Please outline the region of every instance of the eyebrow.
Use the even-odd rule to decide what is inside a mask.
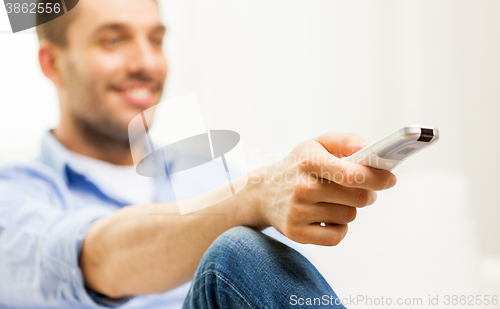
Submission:
[[[131,28],[125,24],[117,23],[113,23],[109,24],[106,24],[99,27],[94,31],[93,30],[93,35],[95,35],[101,32],[109,30],[116,31],[124,31],[128,29],[129,28]],[[151,32],[166,32],[167,28],[164,25],[160,24],[153,28]]]

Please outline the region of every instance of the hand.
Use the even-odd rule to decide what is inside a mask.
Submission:
[[[390,172],[376,169],[341,160],[341,157],[349,156],[369,144],[357,134],[351,133],[344,134],[326,133],[316,138],[305,141],[296,146],[288,156],[272,165],[254,172],[250,178],[246,191],[252,194],[250,213],[245,213],[246,218],[256,219],[254,226],[273,226],[287,237],[297,242],[329,246],[337,245],[347,234],[347,224],[355,219],[358,208],[373,204],[377,197],[376,191],[392,188],[396,183],[396,177]]]

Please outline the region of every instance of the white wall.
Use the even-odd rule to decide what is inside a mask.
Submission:
[[[166,98],[195,91],[199,98],[208,128],[232,129],[241,133],[252,168],[261,165],[264,154],[285,155],[299,141],[329,131],[355,131],[371,142],[402,125],[417,123],[438,126],[441,132],[441,139],[437,145],[413,158],[397,169],[395,174],[408,177],[419,169],[439,169],[465,175],[470,184],[470,203],[480,235],[481,248],[486,253],[500,256],[500,198],[498,194],[500,167],[498,159],[500,155],[500,2],[495,0],[408,0],[404,1],[268,0],[239,1],[229,0],[163,0],[161,5],[168,28],[166,51],[171,63]],[[54,88],[42,76],[36,60],[36,37],[32,29],[20,34],[6,34],[8,27],[4,6],[0,6],[0,131],[0,160],[27,159],[37,154],[39,140],[43,131],[57,124],[57,104]]]
[[[220,0],[216,1],[189,0],[185,1],[164,1],[163,8],[170,33],[167,50],[172,65],[168,93],[172,96],[196,90],[204,110],[206,123],[212,128],[232,128],[242,134],[252,167],[258,167],[264,154],[284,155],[299,141],[329,131],[358,132],[370,142],[403,125],[417,123],[437,126],[442,134],[439,143],[399,167],[396,174],[410,174],[422,168],[437,169],[463,172],[470,181],[471,203],[481,237],[482,248],[486,253],[500,255],[500,197],[496,192],[499,185],[500,125],[500,2],[480,0],[400,1],[265,0],[247,1]]]

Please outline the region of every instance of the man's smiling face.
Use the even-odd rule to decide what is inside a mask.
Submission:
[[[162,23],[157,3],[153,0],[86,0],[79,3],[75,9],[75,19],[67,29],[67,46],[63,48],[58,62],[61,75],[61,88],[66,99],[61,108],[61,118],[68,117],[67,121],[74,121],[92,134],[99,134],[113,140],[128,141],[127,128],[132,118],[144,110],[158,103],[161,97],[167,72],[167,65],[162,46],[165,29]]]

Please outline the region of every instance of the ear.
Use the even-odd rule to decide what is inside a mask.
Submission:
[[[51,42],[46,39],[42,39],[40,42],[40,46],[38,56],[41,69],[44,75],[52,81],[57,87],[63,85],[63,80],[60,69],[58,64],[60,60],[60,48],[56,46]]]

